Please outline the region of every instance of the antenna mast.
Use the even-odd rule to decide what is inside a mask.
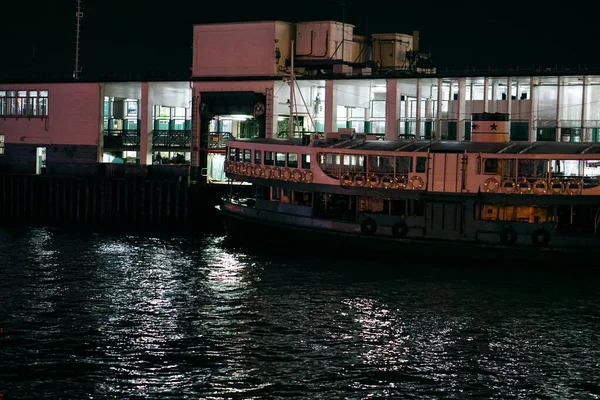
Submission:
[[[75,66],[73,74],[74,79],[79,79],[79,74],[81,70],[79,66],[79,51],[80,29],[80,22],[83,17],[83,12],[81,12],[81,0],[77,0],[76,23],[76,33],[75,56]]]

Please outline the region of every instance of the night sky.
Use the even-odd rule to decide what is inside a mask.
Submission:
[[[197,1],[169,0],[164,2],[115,0],[82,0],[83,21],[81,30],[80,61],[83,76],[114,75],[142,73],[188,77],[191,63],[192,27],[196,23],[266,20],[282,20],[290,22],[325,20],[337,20],[355,24],[355,33],[410,33],[414,30],[420,30],[421,51],[430,52],[439,71],[452,70],[478,69],[540,66],[544,68],[585,66],[600,69],[600,53],[598,45],[600,23],[587,6],[577,6],[571,2],[557,3],[547,2],[525,8],[526,1],[480,2],[368,1],[346,0],[346,7],[342,6],[344,0],[244,1]],[[76,0],[42,3],[4,2],[2,12],[3,36],[0,60],[0,79],[11,77],[71,77],[74,67],[75,21]]]

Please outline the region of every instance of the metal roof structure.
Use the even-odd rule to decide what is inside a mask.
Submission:
[[[567,155],[592,154],[600,154],[600,143],[568,142],[531,142],[513,141],[497,143],[443,140],[398,140],[394,141],[378,140],[366,140],[361,137],[355,138],[327,139],[316,139],[310,145],[314,147],[326,149],[350,149],[375,151],[406,152],[455,153],[517,154],[528,154],[537,155],[544,154]],[[258,138],[256,139],[240,139],[259,143],[303,146],[302,141],[298,139],[272,139]]]

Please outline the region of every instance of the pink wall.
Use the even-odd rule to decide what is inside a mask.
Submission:
[[[0,90],[48,90],[48,119],[36,117],[0,117],[0,133],[5,135],[5,143],[96,145],[101,132],[101,112],[103,104],[100,93],[99,85],[92,83],[57,83],[53,84],[42,83],[38,84],[0,84]]]
[[[275,42],[276,36],[275,21],[267,22],[195,25],[194,30],[193,59],[192,75],[197,77],[204,76],[274,76],[276,71],[275,56]]]

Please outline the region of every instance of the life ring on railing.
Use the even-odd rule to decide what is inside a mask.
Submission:
[[[307,170],[305,171],[304,172],[304,182],[308,183],[312,183],[314,179],[314,175],[312,171],[311,170]]]
[[[522,178],[518,183],[517,186],[519,193],[522,194],[529,193],[531,190],[531,184],[526,178]]]
[[[276,179],[281,179],[282,175],[282,171],[280,167],[275,167],[273,171],[273,178]]]
[[[531,236],[532,241],[535,246],[539,246],[544,247],[548,245],[550,238],[550,234],[547,230],[543,228],[539,228],[534,231],[533,232]]]
[[[501,185],[502,189],[503,192],[508,193],[514,193],[516,189],[516,184],[515,180],[511,178],[506,178],[508,179],[503,180]]]
[[[242,163],[240,163],[238,171],[238,173],[244,175],[246,172],[246,164]]]
[[[408,184],[408,181],[406,176],[402,176],[399,178],[397,177],[394,179],[395,181],[394,187],[397,188],[402,189],[406,189]]]
[[[268,166],[265,166],[263,173],[263,176],[267,179],[271,179],[273,174],[272,168]]]
[[[291,172],[289,168],[283,168],[281,174],[282,179],[285,181],[291,180],[292,174],[291,176]]]
[[[500,241],[504,246],[514,245],[517,239],[517,232],[511,227],[505,227],[500,233]]]
[[[372,173],[368,178],[368,183],[369,187],[374,188],[380,185],[380,180],[379,176],[374,173]]]
[[[493,193],[497,192],[499,185],[499,183],[497,179],[493,177],[490,177],[485,180],[483,186],[484,184],[484,191]]]
[[[363,234],[367,235],[371,235],[375,233],[377,228],[377,223],[371,218],[365,218],[361,223],[361,230]]]
[[[302,171],[298,170],[299,169],[294,169],[292,172],[292,178],[295,182],[299,182],[302,181]]]
[[[533,192],[538,195],[548,194],[548,185],[547,181],[542,179],[539,179],[534,182],[533,187]]]
[[[381,185],[386,189],[387,189],[393,186],[394,182],[393,178],[391,176],[387,175],[386,175],[381,178]]]
[[[566,189],[569,194],[572,195],[576,194],[580,194],[581,190],[581,183],[577,180],[574,179],[569,181],[566,185]]]
[[[553,179],[550,185],[551,192],[554,194],[559,194],[565,191],[565,187],[564,183],[561,180],[557,179]]]
[[[397,238],[402,238],[406,236],[408,232],[409,228],[404,220],[395,223],[392,227],[392,235]]]
[[[353,182],[351,174],[348,172],[346,172],[342,174],[340,178],[342,186],[351,186]]]
[[[263,169],[261,165],[256,165],[254,168],[254,176],[257,177],[262,177],[263,171]]]
[[[361,187],[365,185],[366,181],[364,174],[360,173],[358,173],[354,175],[353,179],[353,183],[355,186],[359,186]]]
[[[414,190],[422,190],[424,186],[424,182],[423,179],[419,176],[413,176],[409,181],[411,189]]]
[[[252,164],[247,164],[246,169],[246,174],[249,176],[253,176],[254,168]]]

